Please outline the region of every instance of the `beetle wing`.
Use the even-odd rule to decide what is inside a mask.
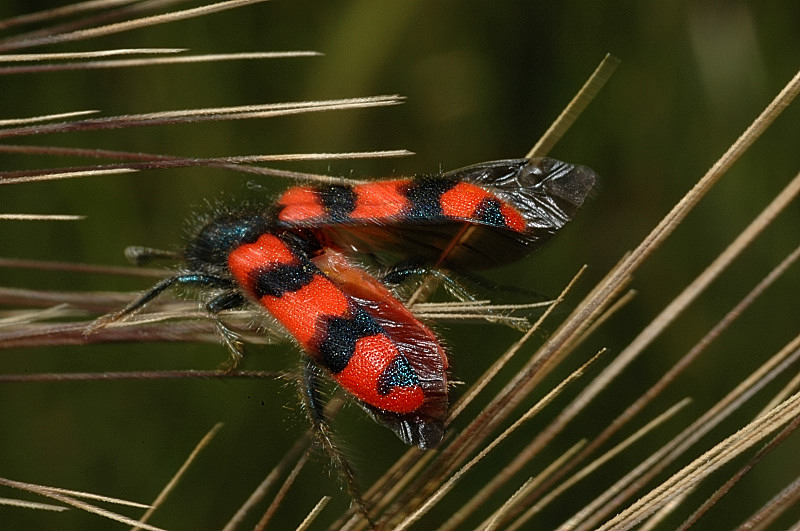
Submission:
[[[420,321],[376,279],[350,263],[342,253],[327,249],[313,260],[316,266],[340,289],[350,297],[377,322],[415,372],[423,391],[424,401],[421,407],[410,413],[398,413],[381,409],[360,401],[360,405],[377,421],[393,430],[405,443],[416,445],[423,449],[436,447],[444,435],[444,423],[448,409],[447,384],[447,356],[434,333]]]

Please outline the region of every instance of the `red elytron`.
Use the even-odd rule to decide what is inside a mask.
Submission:
[[[183,272],[162,281],[123,310],[97,321],[93,329],[136,311],[173,285],[191,285],[213,289],[214,295],[205,307],[211,315],[255,302],[269,312],[291,334],[314,362],[325,369],[377,420],[395,431],[404,442],[431,449],[442,440],[447,409],[447,357],[436,336],[377,280],[348,261],[344,253],[355,252],[393,254],[403,260],[456,268],[477,268],[506,263],[528,254],[572,218],[597,180],[593,170],[545,158],[489,162],[437,175],[348,186],[296,187],[287,190],[272,209],[252,209],[225,213],[208,220],[189,242],[181,257],[185,263]],[[324,425],[314,378],[305,375],[312,420],[320,429]],[[229,346],[236,350],[237,336],[219,322],[219,330]]]
[[[228,253],[228,270],[248,295],[260,303],[287,329],[315,362],[326,369],[338,383],[356,397],[377,420],[393,429],[405,442],[425,448],[436,446],[444,435],[444,422],[447,411],[446,356],[434,334],[418,320],[377,280],[350,264],[343,255],[332,250],[323,250],[312,260],[296,243],[296,236],[277,233],[263,233],[253,243],[243,242]]]
[[[373,253],[378,252],[390,253],[408,260],[455,268],[484,268],[507,263],[529,254],[573,217],[594,185],[597,176],[591,169],[546,158],[533,158],[488,162],[437,175],[345,186],[339,185],[316,187],[302,186],[289,189],[277,201],[277,220],[286,228],[302,227],[312,230],[324,244],[349,252]],[[470,237],[459,240],[468,228]]]

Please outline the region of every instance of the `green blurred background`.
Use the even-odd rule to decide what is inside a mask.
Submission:
[[[214,15],[31,52],[143,47],[188,47],[195,53],[250,51],[317,50],[323,57],[0,76],[0,119],[99,108],[104,116],[190,108],[393,94],[408,97],[403,106],[257,120],[220,122],[13,139],[13,143],[105,148],[197,157],[409,148],[414,157],[366,161],[298,162],[280,168],[364,177],[432,172],[489,160],[524,156],[608,51],[623,62],[605,89],[550,154],[554,157],[592,166],[602,178],[597,195],[549,246],[529,259],[486,274],[492,280],[554,296],[584,262],[591,268],[568,304],[573,304],[658,222],[754,119],[797,70],[800,22],[796,2],[544,2],[298,1],[278,0]],[[147,502],[153,499],[199,439],[218,421],[225,427],[152,523],[171,529],[214,529],[224,523],[307,426],[291,381],[173,381],[0,385],[0,476]],[[81,222],[0,222],[0,254],[5,257],[125,265],[122,250],[131,243],[167,249],[179,243],[185,219],[206,199],[240,195],[253,177],[212,169],[190,169],[2,187],[0,212],[87,214]],[[800,103],[789,108],[645,265],[632,284],[640,294],[564,364],[562,377],[603,345],[613,357],[735,237],[800,168]],[[794,268],[642,417],[648,419],[686,395],[696,400],[682,415],[617,459],[542,514],[534,528],[547,529],[558,524],[719,399],[797,333],[800,274]],[[592,437],[688,349],[796,244],[800,212],[795,204],[600,399],[536,463],[534,474],[581,437]],[[217,367],[227,354],[216,345],[144,344],[3,351],[3,373],[72,372]],[[704,529],[727,528],[743,520],[799,474],[796,436],[751,474],[701,523]],[[347,407],[335,425],[366,486],[406,450],[392,434],[369,421],[356,407]],[[455,377],[471,384],[518,333],[491,325],[443,323],[436,327],[449,347]],[[322,520],[348,505],[323,455],[305,468],[273,528],[293,528],[324,493],[335,495]],[[79,290],[143,290],[149,280],[10,270],[1,270],[2,286]],[[565,398],[466,479],[426,523],[432,528],[540,429]],[[0,522],[7,528],[109,529],[110,522],[75,511],[60,515],[0,507]],[[288,345],[249,349],[244,369],[295,370],[299,349]],[[746,423],[769,400],[766,393],[692,451],[691,459]],[[87,161],[0,154],[1,170],[50,167]],[[60,2],[3,0],[0,19],[56,5]],[[479,294],[500,302],[525,301],[500,292]],[[257,182],[276,192],[288,183],[267,178]],[[710,492],[701,488],[687,503],[692,508]],[[686,512],[663,527],[673,528]],[[782,522],[796,521],[799,510]]]

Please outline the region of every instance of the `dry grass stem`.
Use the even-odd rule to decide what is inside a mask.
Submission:
[[[537,414],[563,391],[566,386],[572,383],[583,374],[586,368],[598,358],[598,354],[556,386],[544,397],[516,420],[513,424],[487,445],[480,450],[477,455],[460,468],[454,475],[438,488],[434,494],[401,522],[392,528],[396,530],[406,529],[449,493],[459,480],[481,460],[520,426]]]
[[[628,473],[603,494],[594,500],[569,520],[561,529],[577,529],[586,530],[595,528],[622,503],[629,498],[730,415],[774,378],[785,370],[800,357],[800,335],[791,342],[721,400],[713,406],[664,446],[655,451],[644,461]],[[763,432],[762,438],[768,436],[769,432]],[[754,431],[750,434],[759,434]]]
[[[9,506],[38,510],[60,512],[68,510],[68,508],[66,507],[34,502],[30,502],[22,500],[4,498],[0,498],[0,505]]]
[[[250,52],[187,55],[178,57],[169,57],[125,59],[94,61],[61,62],[56,64],[38,64],[0,67],[0,75],[25,74],[74,70],[84,71],[88,70],[186,64],[241,60],[255,60],[320,56],[320,53],[312,51],[287,51],[283,52]],[[12,62],[29,60],[33,61],[52,60],[63,60],[72,57],[79,58],[82,54],[60,54],[0,55],[0,64],[4,61]],[[122,53],[131,54],[152,54],[183,53],[185,49],[162,49],[156,50],[143,49],[139,50],[111,50],[104,52],[86,52],[99,56],[105,56],[118,55]]]
[[[741,154],[768,126],[795,96],[800,88],[800,72],[701,180],[670,212],[633,252],[598,287],[598,291],[589,295],[584,304],[600,307],[607,305],[607,298],[628,281],[629,277],[664,239],[668,236],[699,200]],[[800,189],[800,181],[797,177],[733,243],[658,316],[646,327],[606,369],[603,374],[590,384],[575,403],[586,402],[595,396],[615,378],[678,316],[711,282],[774,218],[793,198]],[[578,408],[567,408],[563,416],[572,416]]]
[[[651,514],[676,493],[691,487],[702,478],[743,452],[750,448],[800,415],[800,395],[794,395],[768,413],[759,417],[736,433],[725,439],[678,472],[668,480],[600,527],[599,531],[614,529],[624,530],[629,529]]]
[[[756,531],[761,531],[765,529],[787,509],[800,500],[800,478],[798,478],[765,504],[761,509],[738,528],[739,530]],[[798,524],[796,523],[791,529],[796,531]]]
[[[10,374],[0,375],[0,383],[15,383],[85,381],[108,381],[141,380],[190,379],[273,379],[286,378],[287,374],[280,372],[245,370],[241,371],[199,370],[185,370],[129,371],[119,372],[56,373],[18,374]]]
[[[130,267],[54,261],[15,259],[2,257],[0,261],[0,268],[18,268],[32,270],[69,272],[91,274],[105,274],[117,276],[126,276],[158,278],[166,276],[167,272],[161,269],[142,267]],[[18,297],[22,297],[26,293],[36,300],[45,300],[48,293],[55,293],[51,291],[26,290],[18,288],[0,288],[0,296],[5,297],[9,294],[16,293]],[[116,293],[107,295],[115,297],[114,303],[129,300],[130,296]],[[70,292],[76,294],[78,292]]]
[[[28,13],[0,21],[0,29],[7,29],[19,26],[32,24],[64,17],[73,16],[82,13],[106,9],[133,4],[142,3],[141,0],[87,0],[87,1],[75,3],[35,12]],[[150,8],[162,5],[169,5],[183,0],[170,0],[166,2],[150,2]],[[52,30],[42,30],[43,33]]]
[[[275,497],[257,524],[254,528],[257,531],[263,531],[268,525],[274,515],[286,498],[289,490],[292,486],[297,478],[300,472],[307,462],[310,454],[304,453],[297,462],[281,486]]]
[[[32,53],[24,54],[0,54],[0,62],[52,61],[60,61],[72,59],[86,59],[102,57],[111,57],[121,55],[157,55],[183,53],[188,50],[181,48],[133,48],[131,49],[120,49],[98,50],[79,52]]]
[[[78,498],[90,499],[115,504],[142,508],[146,509],[147,505],[111,497],[84,492],[26,483],[0,478],[0,485],[41,495],[63,503],[70,506],[128,525],[134,526],[138,525],[143,529],[150,531],[165,531],[160,528],[144,524],[136,520],[113,512],[82,501]]]
[[[508,498],[505,502],[492,516],[489,520],[481,524],[478,528],[483,531],[490,531],[498,528],[499,522],[503,514],[507,511],[509,507],[517,503],[524,493],[528,492],[532,483],[534,483],[534,478],[528,478],[518,490]]]
[[[553,483],[546,485],[544,491],[548,492],[546,499],[561,489],[560,486],[553,491],[549,491],[555,481],[559,479],[587,456],[593,453],[625,425],[629,422],[682,374],[695,359],[726,329],[732,324],[734,320],[784,272],[800,255],[800,248],[792,253],[775,268],[755,287],[716,325],[684,356],[640,397],[629,406],[615,419],[567,466],[563,468],[557,476],[553,478]],[[539,507],[540,501],[531,510]],[[538,496],[532,496],[533,500]]]
[[[76,215],[52,214],[0,214],[0,221],[77,221],[86,219],[86,216]]]
[[[577,273],[548,308],[521,338],[497,359],[476,381],[471,387],[457,403],[453,405],[449,417],[448,422],[452,422],[493,379],[508,362],[536,332],[545,320],[565,298],[568,293],[574,286],[585,270],[585,266]]]
[[[174,168],[201,167],[222,167],[236,170],[238,165],[265,162],[276,162],[326,160],[364,159],[408,156],[412,153],[405,150],[392,150],[388,151],[355,152],[347,153],[319,153],[233,156],[210,158],[174,158],[170,160],[162,159],[145,162],[131,162],[108,165],[96,165],[90,169],[82,167],[51,173],[45,170],[28,171],[0,174],[0,184],[16,184],[79,177],[95,176],[104,174],[109,175],[134,171]]]
[[[314,440],[314,435],[310,427],[291,447],[282,457],[280,461],[254,490],[248,498],[225,525],[222,531],[233,531],[239,528],[249,513],[253,512],[261,501],[266,497],[271,487],[277,483],[278,478],[290,468],[292,462],[296,460],[291,472],[279,490],[269,507],[263,515],[260,521],[266,524],[279,507],[290,487],[296,474],[301,470],[308,458],[311,447]],[[343,401],[335,397],[328,402],[326,409],[326,415],[333,419],[343,405]]]
[[[103,170],[94,170],[90,169],[74,171],[68,171],[46,172],[35,175],[16,177],[6,177],[0,173],[0,185],[22,184],[65,179],[72,179],[82,177],[92,177],[108,175],[117,175],[135,172],[138,170],[127,168],[110,168]]]
[[[201,439],[175,474],[165,486],[154,501],[140,519],[140,522],[147,522],[155,511],[159,508],[173,491],[203,449],[205,449],[223,426],[223,423],[218,423]],[[140,527],[134,527],[131,531],[138,531]]]
[[[579,441],[560,456],[550,462],[546,468],[534,478],[530,478],[513,494],[513,500],[510,498],[486,520],[478,527],[482,529],[494,529],[500,527],[506,529],[504,521],[508,520],[512,508],[519,505],[528,495],[544,481],[550,477],[586,445],[586,439]],[[453,522],[449,521],[440,531],[456,529],[468,515],[470,511],[478,508],[479,504],[485,502],[490,496],[496,492],[497,488],[487,488],[488,484],[460,510],[454,517]],[[504,475],[508,474],[506,479],[510,481],[510,473],[512,468],[514,473],[520,472],[521,467],[515,467],[511,464],[500,472]],[[491,481],[496,483],[495,487],[499,487],[502,483]]]
[[[800,386],[800,372],[790,380],[775,396],[759,414],[763,414],[777,406],[781,402],[796,392]]]
[[[396,95],[380,96],[331,100],[322,100],[269,104],[260,104],[165,111],[78,120],[31,126],[11,127],[0,130],[0,139],[49,134],[104,130],[137,127],[211,121],[250,119],[255,118],[267,118],[300,114],[310,112],[315,112],[391,106],[401,104],[404,100]]]
[[[523,528],[530,519],[553,500],[578,482],[582,480],[614,457],[622,452],[657,427],[661,425],[674,416],[692,401],[686,398],[673,406],[649,422],[630,436],[569,478],[560,483],[526,511],[508,527],[509,531]],[[580,462],[580,457],[576,456],[571,462]],[[562,466],[561,472],[570,469]]]
[[[525,156],[527,158],[546,156],[558,141],[574,123],[611,77],[621,61],[610,54],[606,55],[571,101],[567,105],[562,112]]]
[[[0,51],[13,50],[28,47],[89,39],[156,25],[179,21],[211,14],[217,12],[257,4],[268,0],[230,0],[216,3],[180,11],[134,19],[112,24],[62,33],[50,34],[39,37],[19,37],[15,39],[7,39],[0,41]],[[154,5],[162,4],[167,5],[175,2],[155,2]]]
[[[225,531],[232,531],[239,528],[247,515],[266,495],[269,490],[277,481],[279,476],[282,472],[283,466],[287,458],[288,453],[283,456],[283,459],[279,465],[273,468],[260,484],[253,490],[250,496],[222,529]]]
[[[101,112],[97,110],[83,110],[81,111],[77,111],[45,115],[30,117],[26,118],[6,119],[0,120],[0,127],[15,126],[63,119],[89,115]]]
[[[800,416],[797,416],[790,422],[763,447],[741,468],[730,478],[684,522],[678,531],[684,531],[692,526],[735,485],[763,459],[773,450],[788,438],[800,425]],[[781,508],[780,504],[776,504],[773,508],[777,509]]]
[[[303,531],[309,528],[314,521],[317,517],[322,511],[332,498],[329,496],[323,496],[320,500],[309,513],[307,517],[297,526],[296,531]]]
[[[80,491],[32,484],[26,483],[0,478],[0,483],[13,488],[46,495],[51,494],[56,494],[79,498],[88,499],[126,506],[141,508],[147,508],[148,505],[112,497]]]

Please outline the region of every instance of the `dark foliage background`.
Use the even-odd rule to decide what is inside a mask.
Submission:
[[[584,293],[674,205],[795,73],[800,25],[793,2],[651,2],[610,4],[581,0],[561,2],[278,1],[61,47],[57,51],[128,47],[190,47],[194,53],[308,49],[323,52],[325,57],[8,76],[0,77],[0,119],[97,108],[107,115],[189,108],[401,93],[409,99],[403,106],[290,117],[37,137],[24,142],[199,156],[409,148],[417,154],[406,159],[284,164],[289,169],[366,177],[438,171],[487,160],[524,156],[608,51],[623,60],[615,76],[550,155],[594,167],[603,179],[597,195],[552,244],[531,258],[485,275],[494,281],[554,296],[584,262],[591,268],[578,289]],[[174,529],[211,529],[224,523],[306,426],[293,385],[284,381],[173,381],[0,385],[0,475],[11,479],[84,490],[145,502],[152,500],[203,434],[221,420],[226,426],[152,524]],[[1,212],[86,214],[82,222],[0,222],[0,254],[7,257],[124,265],[123,248],[132,244],[171,248],[180,242],[184,221],[205,199],[241,195],[251,177],[214,169],[191,169],[2,187]],[[565,363],[564,375],[602,345],[614,355],[726,246],[800,168],[797,126],[800,110],[796,103],[772,126],[643,269],[633,283],[640,295]],[[649,413],[648,418],[686,395],[696,400],[679,418],[620,457],[542,515],[535,528],[553,528],[728,391],[797,333],[800,277],[795,269],[750,310]],[[539,468],[581,437],[591,437],[683,353],[796,244],[800,214],[795,205],[602,397],[601,402],[536,462]],[[217,367],[227,354],[221,346],[185,344],[135,344],[2,351],[3,373],[70,372]],[[798,475],[796,436],[745,480],[702,524],[708,530],[737,524]],[[395,437],[349,406],[335,424],[366,486],[406,450]],[[455,376],[470,384],[517,335],[494,325],[443,324],[437,328],[449,346]],[[323,493],[336,495],[326,514],[348,505],[323,456],[307,467],[278,516],[277,529],[296,525]],[[2,285],[45,289],[142,291],[151,281],[8,269],[1,272]],[[62,516],[0,507],[0,522],[15,528],[109,528],[109,522],[74,511]],[[299,365],[296,347],[250,347],[244,369],[293,370]],[[479,486],[554,413],[547,413],[464,481]],[[2,154],[1,170],[86,163]],[[692,458],[748,421],[768,399],[766,394],[697,449]],[[52,6],[58,2],[7,0],[0,3],[0,18]],[[459,504],[458,490],[433,514],[432,526]],[[501,291],[478,294],[502,302],[523,302],[525,298]],[[258,182],[276,192],[288,183],[272,179]]]

